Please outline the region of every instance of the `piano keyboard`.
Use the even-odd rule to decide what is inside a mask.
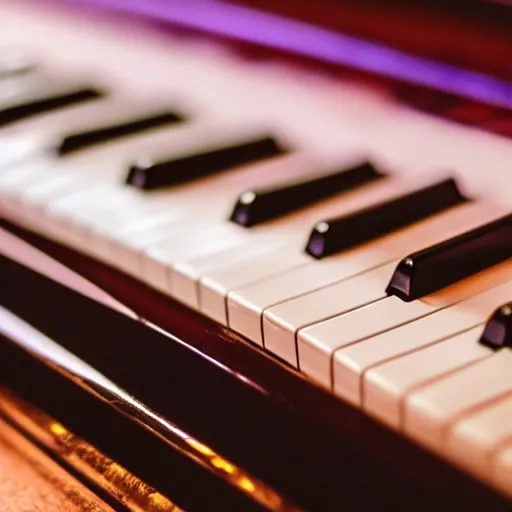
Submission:
[[[151,30],[96,20],[89,23],[69,15],[7,2],[0,5],[0,216],[112,266],[230,328],[292,366],[332,393],[512,498],[512,257],[512,183],[509,178],[512,144],[509,140],[410,110],[381,91],[309,71],[289,68],[278,61],[248,62],[226,47],[154,34]],[[6,254],[9,235],[0,231],[0,252]]]

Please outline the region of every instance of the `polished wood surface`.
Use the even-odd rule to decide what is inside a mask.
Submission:
[[[7,512],[112,512],[112,508],[101,500],[45,454],[37,447],[25,438],[14,427],[0,419],[0,510]]]
[[[423,510],[449,506],[451,510],[509,510],[511,504],[480,484],[371,420],[358,411],[313,385],[287,366],[281,364],[233,333],[105,266],[41,238],[10,226],[10,228],[101,286],[142,316],[172,333],[176,337],[170,339],[80,297],[70,298],[56,283],[35,281],[28,271],[7,260],[2,260],[2,277],[11,291],[2,298],[4,305],[54,336],[69,349],[101,371],[164,417],[168,418],[307,509],[328,510],[335,501],[365,507],[384,503],[394,507],[412,507]]]

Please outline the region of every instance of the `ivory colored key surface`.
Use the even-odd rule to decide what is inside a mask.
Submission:
[[[512,440],[512,396],[508,396],[482,409],[464,416],[450,426],[447,432],[444,453],[448,458],[484,479],[491,479],[493,471],[494,457],[495,452],[503,445]]]
[[[211,142],[216,136],[211,134],[211,120],[197,123],[185,123],[146,132],[140,133],[130,137],[122,137],[100,147],[94,147],[85,152],[62,159],[62,164],[48,158],[48,168],[55,169],[61,174],[80,174],[100,184],[107,183],[115,183],[122,191],[122,181],[126,174],[129,166],[137,155],[165,150],[170,153],[174,151],[183,151],[183,148],[195,147],[202,142]],[[228,137],[230,133],[244,132],[244,126],[233,127],[217,122],[216,125],[217,133],[221,133],[224,137]],[[41,172],[42,178],[47,173]]]
[[[70,194],[74,194],[80,190],[84,191],[91,187],[90,181],[86,179],[80,173],[63,173],[59,171],[49,172],[35,176],[31,180],[27,178],[26,183],[18,182],[15,187],[6,194],[4,196],[8,202],[11,214],[18,222],[28,223],[37,227],[45,232],[47,227],[45,212],[53,199],[66,196]]]
[[[297,338],[298,361],[300,370],[325,387],[332,388],[332,360],[335,350],[352,344],[434,312],[439,309],[419,301],[407,304],[395,297],[388,297],[356,310],[333,318],[298,331]]]
[[[2,196],[2,201],[1,205],[2,209],[14,218],[23,217],[21,213],[22,208],[20,194],[28,191],[33,187],[37,188],[41,186],[45,186],[53,182],[57,182],[62,179],[69,181],[70,175],[65,176],[54,169],[49,165],[53,159],[47,158],[29,160],[22,164],[19,163],[0,172],[0,193]]]
[[[79,189],[57,198],[52,198],[51,202],[41,209],[41,222],[45,223],[47,235],[73,247],[81,247],[83,244],[84,232],[80,223],[99,216],[108,217],[121,209],[128,208],[137,200],[131,190],[119,189],[113,184],[98,185],[90,181],[85,184],[83,189]]]
[[[364,159],[348,155],[338,159],[328,166],[320,161],[312,162],[309,168],[272,184],[271,180],[264,188],[253,188],[251,192],[244,192],[238,198],[230,219],[234,226],[241,225],[247,228],[242,219],[234,220],[234,217],[243,217],[252,228],[240,230],[248,235],[248,240],[254,248],[254,256],[263,255],[262,248],[267,247],[268,252],[279,245],[287,245],[290,256],[290,269],[295,265],[295,260],[306,264],[310,259],[297,253],[301,250],[310,228],[319,217],[341,211],[349,211],[377,194],[384,194],[406,184],[394,179],[383,180],[383,175]],[[170,270],[174,274],[172,279],[177,285],[172,284],[171,294],[197,308],[199,301],[199,280],[206,270],[213,272],[229,265],[232,269],[239,261],[249,263],[251,267],[250,274],[253,278],[253,258],[248,250],[243,255],[237,251],[225,251],[216,255],[216,264],[211,264],[201,256],[197,260],[177,261]],[[327,176],[335,176],[338,193],[333,192],[331,184],[328,192],[317,184],[316,179],[325,187],[323,180]],[[249,204],[245,210],[242,201],[243,195],[254,194],[255,208],[252,211]],[[284,194],[281,199],[285,204],[277,207],[270,204],[265,189],[270,196]],[[302,187],[306,183],[320,187],[310,196],[307,195]],[[262,234],[271,235],[271,240],[262,245],[256,238]],[[320,192],[327,198],[322,201],[318,198]],[[325,172],[325,168],[337,169],[335,172]],[[308,207],[310,202],[316,202],[315,207]],[[269,261],[270,269],[273,270],[273,262]]]
[[[13,47],[6,47],[2,44],[0,47],[0,80],[3,80],[11,78],[16,78],[27,73],[32,72],[36,69],[35,61],[34,63],[28,55],[21,50]]]
[[[256,283],[273,276],[277,276],[293,268],[299,267],[310,263],[310,258],[302,252],[290,250],[289,248],[280,248],[282,249],[269,250],[264,254],[254,254],[249,258],[225,266],[221,265],[218,269],[206,271],[198,283],[199,289],[199,304],[202,312],[212,318],[225,325],[228,325],[226,297],[229,291],[251,283]]]
[[[228,293],[227,306],[230,327],[239,332],[258,344],[263,344],[261,329],[261,316],[264,310],[278,304],[389,262],[402,255],[405,247],[420,247],[460,232],[470,226],[478,225],[482,218],[496,218],[500,210],[487,205],[470,203],[456,208],[410,227],[336,256],[298,268],[266,280],[233,289]]]
[[[212,253],[226,249],[231,250],[235,248],[241,243],[239,233],[228,230],[226,225],[220,223],[215,225],[200,229],[198,233],[191,235],[179,234],[162,244],[144,252],[142,263],[144,278],[148,284],[165,293],[169,293],[171,286],[171,274],[169,270],[173,260]]]
[[[266,349],[274,353],[294,366],[298,366],[297,358],[296,339],[297,331],[307,326],[376,301],[385,298],[385,285],[396,263],[394,261],[354,277],[342,281],[267,309],[263,315],[263,336]]]
[[[222,243],[224,235],[238,236],[243,242],[249,240],[249,233],[244,229],[231,223],[226,220],[231,206],[244,183],[251,182],[260,183],[274,180],[283,175],[291,175],[302,172],[307,173],[315,164],[311,157],[299,154],[275,158],[268,161],[250,164],[230,171],[220,176],[205,178],[193,183],[172,189],[157,198],[161,197],[163,211],[177,211],[180,215],[174,227],[169,225],[160,231],[155,228],[155,236],[149,236],[144,232],[117,225],[109,232],[105,230],[106,243],[102,257],[115,261],[120,258],[127,263],[126,270],[135,275],[142,275],[145,270],[139,265],[140,259],[144,260],[143,266],[146,270],[153,266],[164,265],[159,274],[167,273],[169,266],[178,255],[176,251],[178,246],[182,246],[182,254],[187,239],[197,238],[200,242],[202,236],[211,237],[203,228],[208,225],[217,230],[218,237],[217,246]],[[213,247],[207,246],[203,240],[204,253],[209,253]],[[146,272],[145,277],[150,283],[154,283]],[[167,196],[169,206],[165,205]],[[175,238],[178,234],[182,239]]]
[[[309,159],[303,155],[295,155],[291,156],[279,156],[274,158],[257,161],[242,166],[224,169],[226,172],[170,187],[158,192],[139,192],[140,201],[148,203],[149,207],[161,210],[176,209],[178,208],[193,215],[195,211],[200,211],[211,222],[219,221],[228,216],[229,208],[241,187],[248,181],[260,182],[266,180],[277,171],[284,173],[300,170]],[[98,244],[108,244],[108,238],[112,237],[115,242],[119,227],[124,228],[124,212],[120,212],[119,221],[115,221],[111,229],[106,222],[101,222],[97,227]],[[191,139],[185,144],[186,148],[193,142],[192,147],[199,148],[201,140],[200,133],[196,134],[198,141]],[[208,145],[212,144],[216,137],[207,136],[208,132],[203,132],[203,143],[209,139]],[[228,129],[222,140],[228,140],[231,133]],[[108,259],[107,252],[101,256]]]
[[[362,406],[365,411],[393,428],[400,429],[403,422],[403,403],[408,394],[418,388],[447,374],[474,362],[490,356],[494,353],[476,342],[482,331],[483,325],[471,329],[439,342],[426,347],[382,363],[371,368],[364,374],[362,386]],[[442,312],[432,315],[433,319]]]
[[[82,173],[90,179],[98,177],[99,183],[106,183],[110,180],[120,180],[130,159],[131,150],[138,151],[145,146],[164,147],[181,147],[193,140],[195,145],[201,137],[210,139],[207,126],[201,125],[174,130],[170,130],[149,136],[140,136],[136,138],[137,144],[120,143],[116,144],[108,144],[104,150],[88,151],[81,157],[66,159],[66,166],[59,168],[59,175],[78,175]],[[107,229],[109,222],[109,215],[104,215],[102,209],[90,208],[88,204],[78,201],[76,209],[73,204],[65,207],[64,211],[57,210],[52,213],[66,218],[72,229],[78,229],[79,236],[73,238],[75,242],[81,242],[78,248],[90,252],[95,247],[90,245],[88,236],[84,236],[84,225],[103,230]],[[143,193],[132,195],[133,201],[133,208],[127,204],[114,218],[118,216],[132,218],[139,216],[139,211],[134,211],[137,202],[143,205],[147,203],[149,210],[155,210],[165,208],[164,202],[174,196],[171,189],[170,193],[163,193],[158,196],[147,196]],[[209,197],[213,196],[215,200],[220,201],[221,197],[213,194],[213,190],[229,193],[226,186],[232,178],[218,180],[211,183],[217,187],[208,189]],[[58,204],[56,200],[67,195],[58,193],[53,196],[47,196],[38,202],[44,211],[50,209],[50,218],[53,204]],[[200,201],[201,195],[191,188],[187,189],[188,198],[191,202],[189,209],[196,202]],[[22,202],[28,191],[20,186],[20,198]],[[181,208],[187,198],[182,196]]]
[[[233,292],[234,296],[233,305],[230,297],[228,302],[234,311],[232,327],[258,343],[262,343],[260,324],[260,318],[252,318],[252,327],[245,328],[245,318],[239,321],[236,314],[240,312],[244,317],[244,311],[238,311],[236,300],[237,288],[254,283],[256,287],[258,282],[273,275],[280,279],[279,272],[265,272],[254,275],[253,270],[255,265],[259,270],[264,267],[251,260],[233,266],[231,270],[214,275],[210,274],[203,275],[200,284],[199,294],[202,294],[209,299],[203,301],[203,309],[207,313],[215,311],[214,318],[224,322],[227,315],[227,311],[223,313],[227,294]],[[388,179],[374,185],[365,187],[339,197],[339,206],[334,210],[340,215],[379,201],[389,200],[404,190],[418,190],[418,182]],[[306,275],[302,275],[296,279],[292,279],[291,286],[303,286],[300,291],[295,290],[290,292],[289,298],[336,281],[344,277],[332,273],[329,267],[330,263],[326,262],[325,267],[322,262],[315,267],[310,267],[312,274],[311,279]],[[330,209],[328,201],[326,209],[318,204],[311,212],[304,212],[304,216],[310,219],[316,219]],[[289,288],[283,288],[279,282],[273,290],[283,292]],[[362,259],[357,251],[351,254],[359,263]],[[361,271],[371,267],[372,263],[362,264]],[[297,226],[300,230],[302,221],[300,217],[296,217]],[[289,270],[294,268],[296,264],[290,265]],[[426,179],[420,181],[425,186]],[[336,206],[336,198],[331,203]],[[391,245],[395,244],[399,240],[394,240]],[[374,265],[384,262],[379,260]],[[272,266],[271,260],[266,264]],[[290,253],[295,249],[291,246]],[[277,299],[274,303],[281,302]],[[283,268],[279,271],[288,270]],[[327,260],[336,262],[338,260]]]
[[[450,290],[425,299],[429,303],[458,302],[436,313],[335,352],[333,368],[334,392],[352,403],[359,405],[362,399],[361,387],[365,372],[369,369],[378,364],[473,327],[486,321],[490,311],[512,295],[512,281],[479,293],[477,289],[469,279],[463,286],[459,285],[454,291]],[[512,274],[512,263],[502,265],[500,269],[493,269],[481,275],[480,291],[511,278]],[[478,294],[458,303],[476,289]]]
[[[37,167],[33,162],[21,163],[0,173],[0,188],[4,196],[7,192],[3,184],[4,180],[9,181],[9,200],[14,204],[23,202],[24,194],[28,193],[32,185],[38,186],[42,182],[57,180],[71,175],[87,179],[98,184],[113,183],[119,184],[131,159],[132,151],[135,153],[143,148],[164,146],[168,147],[172,144],[179,146],[207,131],[207,127],[192,125],[185,125],[177,129],[171,128],[137,135],[136,137],[118,140],[78,155],[62,159],[53,158],[49,155],[37,159]],[[51,197],[45,198],[42,203],[43,208],[50,208],[59,196],[58,192]]]
[[[300,253],[310,228],[318,218],[325,214],[336,212],[350,211],[358,205],[373,199],[376,194],[383,195],[388,194],[398,187],[406,185],[399,180],[391,179],[385,180],[381,179],[360,188],[353,187],[349,192],[339,194],[317,204],[312,208],[300,209],[294,213],[271,221],[259,224],[249,229],[243,228],[237,224],[229,223],[231,231],[240,231],[241,241],[247,241],[253,248],[255,255],[261,255],[263,246],[270,252],[278,245],[287,245],[290,256],[290,268],[294,268],[296,260],[304,264],[311,259]],[[235,250],[226,250],[216,255],[217,265],[206,263],[202,254],[198,259],[176,261],[170,269],[172,276],[171,294],[195,307],[199,304],[198,282],[206,270],[211,271],[241,262],[251,265],[248,274],[254,278],[251,254],[249,250],[242,254]],[[311,167],[305,176],[317,172],[321,164],[317,163],[315,167]],[[344,166],[354,167],[350,160],[337,165]],[[274,270],[270,261],[270,270]],[[266,237],[262,242],[261,236]]]
[[[267,272],[279,272],[279,268],[275,266],[273,260],[268,260],[269,255],[275,256],[276,252],[282,251],[286,257],[282,260],[286,268],[294,264],[304,264],[308,259],[297,253],[297,258],[289,257],[290,250],[283,247],[283,242],[270,239],[263,244],[257,244],[249,243],[229,249],[183,261],[178,261],[169,268],[170,276],[170,293],[186,304],[197,309],[201,307],[199,292],[199,281],[198,277],[214,269],[232,268],[240,260],[244,261],[251,260],[268,265]]]
[[[492,478],[494,485],[510,497],[512,497],[512,488],[511,484],[512,478],[512,443],[508,443],[507,445],[498,450],[494,458],[492,470]]]
[[[442,450],[446,444],[446,439],[449,427],[463,415],[489,404],[493,401],[512,393],[512,374],[510,370],[512,363],[512,351],[508,348],[500,351],[483,360],[469,366],[427,386],[423,389],[414,392],[406,398],[404,405],[404,429],[405,433],[421,443],[433,449]]]
[[[201,215],[202,209],[191,211],[163,211],[159,214],[143,214],[142,218],[134,221],[120,228],[116,234],[109,238],[108,245],[103,246],[103,258],[113,265],[138,278],[142,278],[143,273],[144,251],[149,248],[160,244],[164,241],[168,242],[174,240],[176,244],[180,245],[180,239],[186,239],[191,232],[198,232],[210,225],[215,229],[215,220]]]
[[[210,240],[221,245],[225,235],[230,236],[221,224],[223,209],[221,203],[211,204],[206,204],[204,208],[195,210],[186,205],[166,208],[163,204],[162,208],[148,211],[144,208],[133,207],[132,211],[122,215],[115,215],[103,226],[96,224],[92,229],[86,228],[87,238],[91,245],[91,251],[98,257],[115,265],[121,264],[129,273],[141,277],[143,252],[154,247],[154,254],[161,254],[157,248],[166,247],[166,253],[181,254],[186,251],[187,241],[193,241],[205,235],[205,251],[211,249]],[[153,218],[157,219],[162,216],[167,216],[169,222],[163,224],[160,229],[155,228],[154,235],[147,238],[144,230],[138,233],[136,229],[132,232],[131,227],[136,227],[139,222],[148,221]],[[122,262],[117,259],[133,248],[140,256],[135,259],[130,257],[126,258]],[[135,267],[131,266],[131,262],[137,262]],[[210,217],[204,214],[209,211]]]
[[[268,223],[264,223],[252,229],[247,229],[226,220],[216,229],[223,230],[222,236],[234,238],[238,237],[240,246],[246,243],[252,244],[258,254],[262,244],[267,245],[270,251],[277,243],[294,242],[289,246],[291,250],[301,244],[307,228],[315,217],[315,210],[307,210],[301,213]],[[148,274],[155,265],[165,266],[165,269],[156,270],[160,283],[162,274],[177,273],[179,281],[188,281],[183,297],[186,301],[187,292],[196,288],[196,283],[201,276],[201,261],[195,267],[193,258],[197,257],[201,260],[208,254],[214,254],[213,247],[201,242],[204,250],[200,252],[194,251],[188,253],[181,249],[181,260],[176,253],[176,242],[172,239],[152,247],[148,247],[145,259],[146,277],[150,283],[156,283]],[[295,176],[299,173],[306,176],[323,164],[314,160],[314,154],[307,158],[298,154],[294,156],[282,157],[271,162],[258,164],[261,168],[259,172],[252,165],[247,168],[251,173],[247,181],[270,184],[281,181],[285,177]],[[317,207],[319,211],[347,209],[354,206],[359,201],[368,201],[377,194],[389,194],[401,181],[381,180],[378,182],[329,200]],[[233,261],[232,243],[222,248],[222,240],[217,240],[215,252],[223,251],[227,256],[219,265],[224,266],[229,260]],[[338,165],[353,165],[353,155],[337,159]],[[195,234],[199,244],[202,236],[209,236],[206,231]],[[225,201],[224,205],[230,210],[235,201],[236,195],[232,201]],[[199,294],[195,293],[193,303],[197,308]],[[205,210],[205,217],[211,219],[212,215]],[[179,294],[178,288],[174,287],[174,292]],[[182,245],[192,242],[184,240]],[[174,269],[176,262],[178,266]]]

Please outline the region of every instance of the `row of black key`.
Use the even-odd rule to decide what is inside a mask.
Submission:
[[[512,215],[404,258],[392,276],[387,291],[407,301],[417,299],[502,261],[512,256]],[[306,247],[306,252],[315,258],[325,258],[365,243],[454,207],[468,200],[458,189],[453,179],[447,179],[395,199],[340,217],[320,221],[314,226]],[[234,141],[217,142],[215,147],[195,147],[181,155],[170,158],[146,158],[130,166],[125,180],[127,184],[145,190],[167,187],[228,171],[234,167],[285,154],[290,150],[270,135],[259,135]],[[245,227],[251,227],[307,207],[322,200],[385,177],[386,176],[367,161],[354,167],[278,184],[271,187],[245,190],[239,197],[229,220]],[[19,93],[10,90],[4,99],[0,94],[0,125],[9,123],[64,107],[102,97],[105,93],[98,88],[37,76],[28,87],[21,87]],[[83,149],[129,135],[185,121],[187,116],[172,110],[165,110],[131,118],[127,118],[110,125],[66,135],[56,147],[57,153],[62,157]],[[12,66],[10,75],[15,74],[22,70],[30,75],[28,68]]]

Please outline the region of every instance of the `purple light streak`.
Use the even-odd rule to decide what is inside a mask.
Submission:
[[[275,48],[322,61],[349,67],[464,96],[468,98],[512,109],[512,84],[507,81],[429,60],[415,57],[388,47],[291,19],[245,7],[207,0],[67,0],[74,3],[93,4],[216,34],[247,42]]]

